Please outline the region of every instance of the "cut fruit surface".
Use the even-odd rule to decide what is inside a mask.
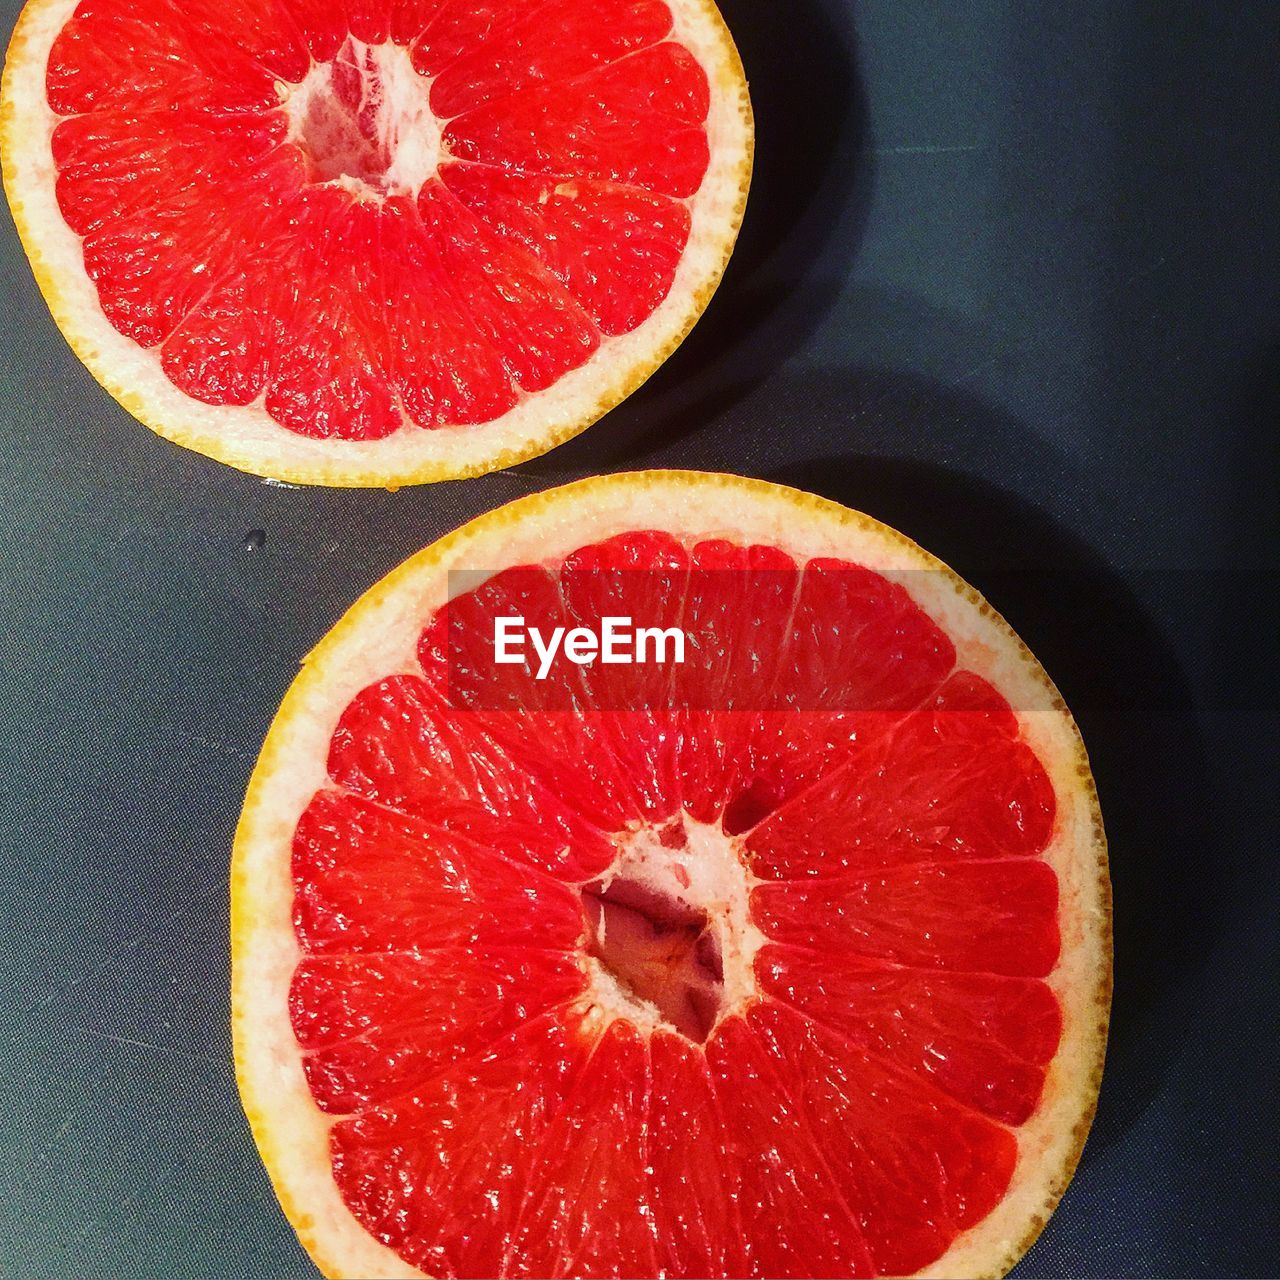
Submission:
[[[513,503],[436,542],[371,590],[310,656],[280,709],[255,772],[237,835],[232,879],[235,1059],[246,1111],[286,1212],[319,1265],[332,1276],[849,1276],[1002,1274],[1036,1237],[1074,1170],[1097,1096],[1110,991],[1110,911],[1105,844],[1089,767],[1073,722],[1038,663],[976,592],[906,538],[862,515],[777,485],[699,473],[653,472],[588,480]],[[516,616],[537,627],[589,627],[610,616],[674,627],[688,640],[683,659],[641,664],[495,664],[494,619]]]
[[[29,0],[11,43],[5,69],[0,137],[6,193],[38,281],[65,336],[96,377],[128,410],[161,434],[240,468],[299,483],[391,486],[489,471],[544,451],[593,422],[643,381],[684,337],[713,293],[738,232],[751,167],[752,123],[741,64],[712,0],[386,0],[344,6],[323,0]]]

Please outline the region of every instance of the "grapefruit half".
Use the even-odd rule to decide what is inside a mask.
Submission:
[[[10,45],[4,74],[0,142],[6,193],[34,272],[60,330],[96,378],[126,409],[163,436],[249,472],[300,483],[389,486],[478,474],[539,454],[583,429],[634,390],[680,343],[714,292],[737,234],[750,175],[753,127],[741,61],[711,0],[38,0],[28,0]]]
[[[1041,666],[990,606],[940,562],[874,519],[791,489],[722,475],[656,471],[591,479],[522,499],[471,522],[407,561],[362,598],[307,659],[269,731],[238,826],[232,874],[233,1005],[236,1067],[247,1114],[285,1212],[321,1269],[333,1276],[971,1276],[1003,1274],[1034,1240],[1073,1173],[1093,1111],[1101,1072],[1110,992],[1110,900],[1104,836],[1091,774],[1076,726]],[[545,679],[494,659],[492,622],[510,615],[548,629],[615,615],[668,623],[687,637],[683,663],[555,665]]]

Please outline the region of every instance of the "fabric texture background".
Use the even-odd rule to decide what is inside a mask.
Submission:
[[[686,347],[630,401],[573,443],[505,475],[390,494],[275,488],[170,445],[134,423],[91,381],[50,323],[10,225],[0,231],[0,283],[7,312],[0,352],[0,636],[0,1274],[17,1277],[304,1277],[313,1273],[276,1206],[239,1107],[229,1058],[226,859],[256,749],[300,658],[372,581],[455,524],[515,496],[593,472],[664,465],[734,471],[800,485],[865,510],[909,533],[979,587],[1035,650],[1077,714],[1094,762],[1113,853],[1117,941],[1114,1028],[1098,1118],[1075,1183],[1018,1276],[1269,1275],[1280,1265],[1277,1157],[1276,569],[1276,445],[1280,416],[1280,100],[1274,3],[1064,4],[722,0],[751,76],[759,130],[759,166],[740,247],[718,296]]]

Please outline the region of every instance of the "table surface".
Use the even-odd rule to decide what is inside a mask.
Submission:
[[[391,493],[276,489],[164,442],[133,422],[91,380],[55,333],[9,225],[0,232],[0,284],[8,312],[1,344],[0,635],[0,1273],[14,1277],[314,1275],[276,1207],[237,1102],[227,1027],[226,868],[231,835],[255,752],[298,661],[363,588],[439,534],[504,500],[595,471],[670,465],[736,471],[806,487],[870,512],[919,540],[982,590],[1038,654],[1078,715],[1095,767],[1112,848],[1117,934],[1115,1022],[1097,1121],[1073,1186],[1019,1276],[1272,1275],[1280,1261],[1276,1164],[1276,724],[1277,428],[1280,424],[1280,85],[1275,4],[950,4],[903,0],[724,0],[752,81],[759,131],[759,165],[740,247],[718,296],[687,345],[629,402],[571,444],[507,474]]]

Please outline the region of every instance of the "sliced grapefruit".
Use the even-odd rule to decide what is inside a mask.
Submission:
[[[962,1276],[1003,1274],[1037,1235],[1072,1175],[1096,1101],[1110,994],[1109,885],[1103,832],[1088,763],[1074,723],[1042,668],[991,608],[938,560],[871,518],[790,489],[726,476],[656,471],[588,480],[508,504],[435,543],[371,589],[308,658],[268,734],[238,829],[231,882],[235,1055],[246,1112],[286,1213],[322,1270],[336,1276]],[[494,663],[493,620],[584,627],[609,615],[667,623],[688,639],[683,663],[556,665],[541,682],[527,666]]]
[[[749,180],[753,129],[741,61],[711,0],[136,0],[28,0],[10,46],[3,80],[2,156],[6,193],[36,277],[61,331],[92,373],[125,408],[164,437],[251,472],[302,483],[391,486],[481,473],[539,454],[584,428],[635,389],[682,340],[714,292],[736,236]]]

